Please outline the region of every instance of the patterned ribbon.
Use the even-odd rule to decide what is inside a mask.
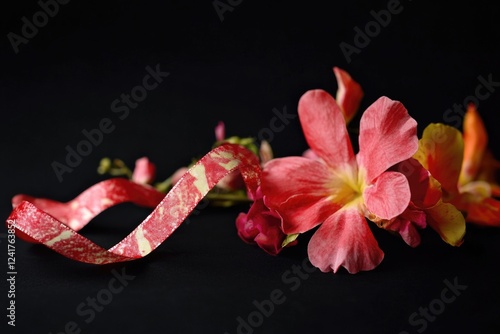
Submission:
[[[252,199],[260,183],[260,164],[257,156],[242,146],[231,144],[223,144],[208,153],[189,169],[166,195],[149,186],[135,183],[122,178],[115,178],[101,182],[89,188],[73,200],[66,203],[59,202],[48,199],[38,199],[24,195],[18,195],[13,198],[14,209],[8,219],[8,224],[13,225],[16,230],[16,235],[26,241],[40,243],[57,252],[73,260],[94,264],[104,264],[129,261],[141,258],[152,252],[176,230],[208,192],[225,176],[238,168],[245,182],[249,195]],[[140,225],[121,241],[109,249],[104,249],[77,232],[105,209],[124,202],[130,202],[142,206],[155,208],[152,212]]]

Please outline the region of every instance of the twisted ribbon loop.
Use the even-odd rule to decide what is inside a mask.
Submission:
[[[224,144],[210,151],[188,170],[166,195],[147,185],[142,185],[120,178],[103,181],[89,188],[71,201],[64,203],[46,199],[38,199],[24,195],[19,195],[13,198],[14,209],[8,219],[8,223],[14,226],[17,236],[27,241],[39,243],[71,259],[92,264],[104,264],[129,261],[141,258],[152,252],[174,232],[189,215],[208,192],[224,177],[236,169],[241,172],[249,195],[252,199],[260,183],[260,164],[256,155],[242,146],[233,144]],[[142,223],[120,242],[107,250],[78,233],[80,229],[87,225],[93,218],[108,208],[124,202],[130,202],[142,206],[154,208],[152,212]]]

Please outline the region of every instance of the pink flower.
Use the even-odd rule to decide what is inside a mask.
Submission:
[[[151,184],[155,178],[156,174],[156,168],[154,164],[150,162],[147,157],[143,157],[136,160],[134,169],[132,177],[132,181],[141,184]]]
[[[248,213],[240,213],[236,220],[236,225],[238,232],[238,234],[242,240],[250,244],[256,244],[265,251],[272,255],[276,255],[283,249],[282,245],[286,237],[286,236],[281,229],[281,217],[274,211],[269,209],[265,204],[260,188],[258,188],[254,201]],[[289,246],[295,245],[297,241],[294,241],[286,245]]]
[[[347,132],[345,119],[340,108],[332,96],[322,90],[312,90],[305,93],[299,101],[298,112],[307,143],[320,159],[314,160],[303,157],[288,157],[275,159],[267,163],[263,171],[262,190],[269,208],[276,211],[283,218],[282,229],[287,235],[307,232],[321,224],[309,242],[308,251],[310,262],[324,272],[344,267],[351,273],[374,269],[382,260],[384,256],[367,223],[365,217],[374,222],[394,219],[403,213],[408,207],[411,195],[407,178],[401,173],[387,170],[392,166],[411,157],[418,148],[417,124],[400,102],[382,96],[364,112],[360,122],[359,153],[355,155]]]
[[[333,67],[333,71],[336,78],[338,87],[335,100],[343,114],[346,124],[348,124],[354,117],[357,113],[359,106],[364,95],[364,93],[359,83],[352,79],[349,73],[337,67]],[[304,157],[314,159],[318,159],[317,155],[310,149],[307,149],[303,154]]]
[[[216,140],[217,142],[221,142],[224,141],[226,135],[225,134],[225,126],[224,122],[221,121],[220,120],[215,128],[215,134]]]

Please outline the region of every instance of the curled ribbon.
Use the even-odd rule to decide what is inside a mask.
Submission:
[[[105,264],[129,261],[141,258],[152,252],[176,230],[204,197],[224,176],[237,169],[241,172],[250,196],[254,196],[260,183],[260,164],[257,156],[242,146],[233,144],[224,144],[210,151],[188,170],[166,195],[147,185],[142,185],[120,178],[103,181],[89,188],[71,201],[63,203],[47,199],[38,199],[24,195],[18,195],[13,198],[14,209],[7,220],[16,230],[16,235],[26,241],[40,243],[57,252],[73,260],[93,264]],[[155,208],[149,216],[135,229],[121,241],[109,249],[105,249],[78,233],[78,231],[91,221],[97,215],[108,208],[124,202],[131,202],[138,205]]]

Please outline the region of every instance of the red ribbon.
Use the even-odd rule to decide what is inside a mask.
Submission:
[[[16,196],[13,200],[14,209],[8,219],[8,224],[14,226],[17,236],[27,241],[39,243],[73,260],[94,264],[105,264],[135,260],[144,257],[154,250],[174,232],[195,208],[203,198],[224,176],[237,169],[241,172],[250,196],[254,196],[260,181],[260,164],[256,155],[240,145],[224,144],[212,150],[191,167],[166,195],[147,185],[142,185],[120,178],[103,181],[89,188],[73,200],[66,203],[59,202],[48,199],[38,199],[23,195]],[[151,214],[134,230],[116,245],[106,250],[77,232],[91,221],[97,215],[108,208],[124,202],[131,202],[140,206],[155,207]]]

